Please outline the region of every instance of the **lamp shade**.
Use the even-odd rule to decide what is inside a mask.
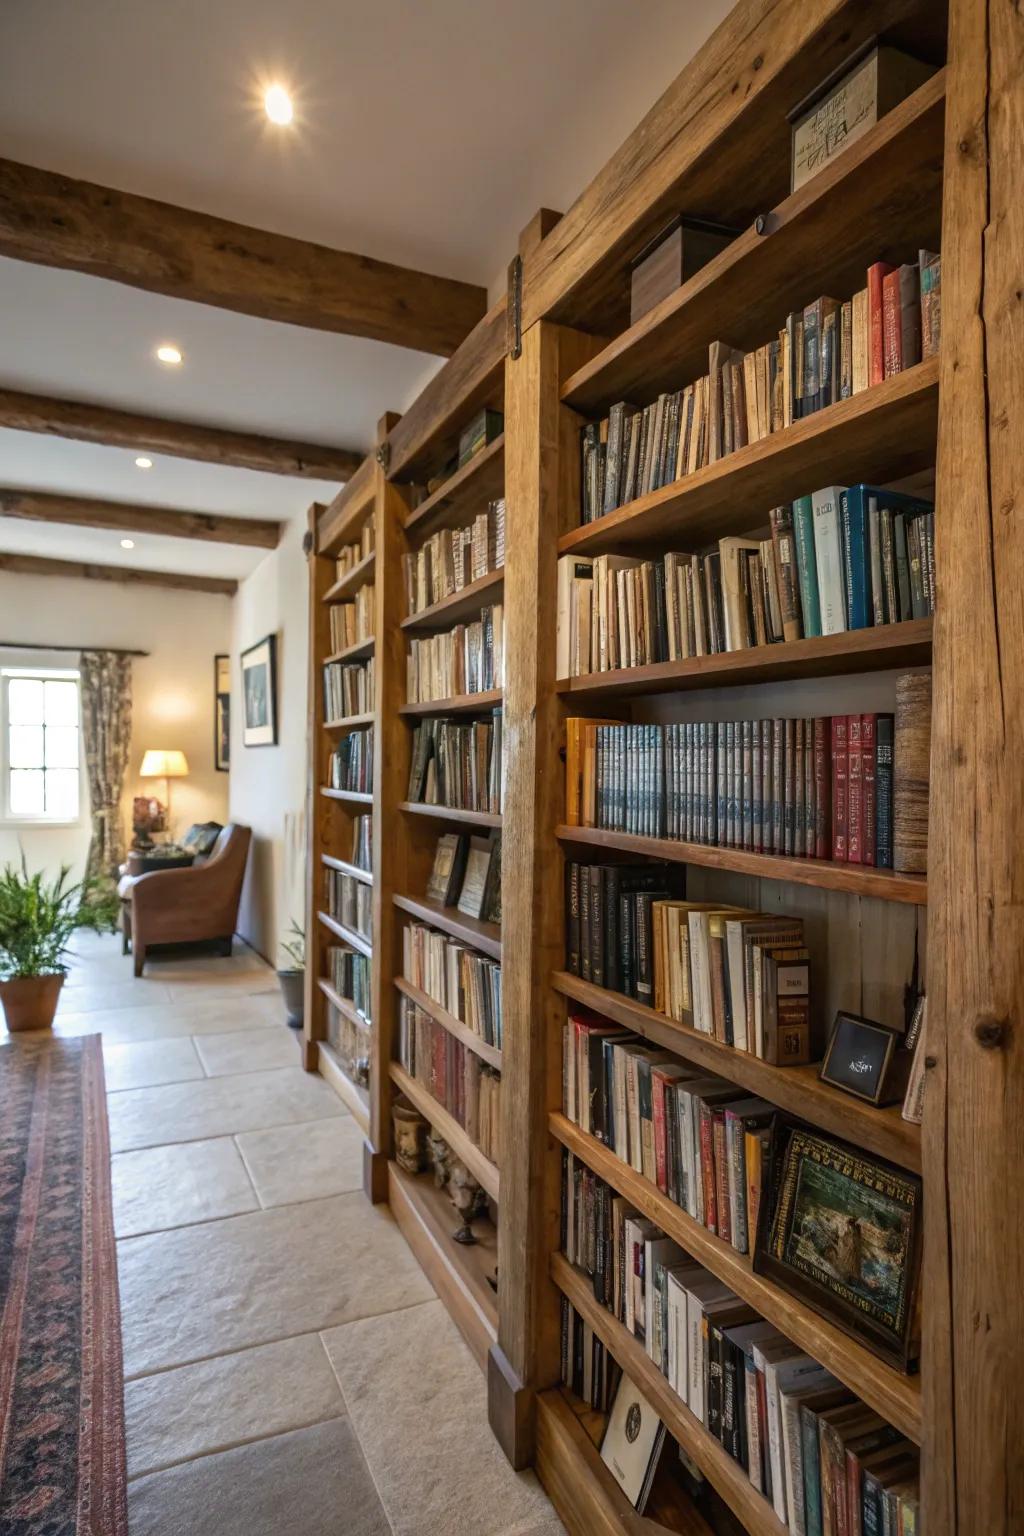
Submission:
[[[187,776],[189,770],[187,760],[184,753],[178,750],[150,749],[145,751],[140,771],[140,777],[162,777],[166,778]]]

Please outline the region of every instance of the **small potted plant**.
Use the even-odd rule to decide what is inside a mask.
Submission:
[[[67,968],[65,957],[75,930],[114,931],[117,907],[116,897],[93,881],[72,882],[70,866],[62,866],[56,879],[48,881],[40,871],[30,876],[23,854],[20,870],[9,864],[0,873],[0,999],[9,1031],[40,1030],[51,1027]]]
[[[277,972],[286,1012],[286,1021],[289,1027],[297,1030],[303,1027],[304,1015],[305,932],[293,918],[288,936],[282,942],[280,948],[283,961]]]

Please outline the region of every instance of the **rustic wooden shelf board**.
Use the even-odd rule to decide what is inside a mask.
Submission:
[[[583,1132],[561,1113],[550,1115],[550,1129],[556,1139],[659,1226],[687,1252],[725,1282],[755,1310],[816,1359],[827,1365],[849,1388],[918,1444],[921,1438],[921,1394],[919,1377],[902,1375],[832,1323],[770,1281],[753,1272],[749,1258],[712,1234],[596,1139]]]
[[[499,925],[466,916],[453,907],[444,907],[427,897],[413,897],[395,893],[393,899],[395,906],[416,918],[471,945],[490,957],[501,961],[501,930]]]
[[[852,674],[922,665],[930,663],[933,621],[927,618],[831,635],[649,665],[590,673],[558,681],[557,689],[571,704],[574,699],[611,699],[670,692]]]
[[[319,977],[317,983],[320,990],[331,1005],[357,1028],[369,1034],[372,1027],[371,1023],[358,1011],[352,1001],[344,997],[338,992],[327,978]]]
[[[560,537],[558,553],[592,554],[662,545],[686,552],[701,543],[767,523],[768,509],[825,485],[869,480],[876,483],[899,479],[934,464],[938,405],[938,358],[933,358],[824,409]]]
[[[318,1042],[318,1070],[342,1100],[365,1136],[369,1131],[370,1117],[364,1091],[354,1084],[347,1074],[332,1046],[324,1039]]]
[[[375,716],[373,712],[365,712],[359,714],[343,717],[336,720],[327,720],[323,722],[324,729],[333,733],[343,734],[375,724]]]
[[[412,704],[408,703],[400,707],[399,714],[407,718],[420,718],[426,716],[441,716],[455,714],[464,714],[469,715],[489,713],[503,702],[503,692],[500,688],[474,693],[455,696],[444,699]]]
[[[502,824],[502,814],[405,801],[400,803],[398,809],[405,813],[428,817],[432,819],[459,822],[490,828],[500,828]]]
[[[373,877],[372,872],[350,862],[326,853],[321,853],[321,862],[325,867],[335,870],[369,886],[373,886]]]
[[[797,1067],[775,1067],[742,1050],[738,1050],[627,997],[562,971],[552,975],[552,985],[558,993],[640,1034],[659,1045],[837,1136],[915,1172],[921,1172],[921,1128],[903,1120],[898,1105],[879,1109],[825,1084],[819,1078],[820,1063]]]
[[[345,575],[334,582],[323,595],[322,599],[324,603],[336,602],[349,597],[360,587],[373,578],[376,558],[375,550],[371,552],[353,566]]]
[[[481,606],[488,606],[494,601],[504,579],[504,569],[500,568],[482,576],[461,589],[401,621],[401,628],[407,631],[428,630],[445,627],[471,615],[478,616]]]
[[[399,1063],[392,1061],[390,1068],[391,1078],[396,1087],[419,1111],[430,1122],[493,1200],[499,1201],[500,1171],[479,1149],[456,1120],[416,1078],[412,1077]]]
[[[320,794],[327,798],[358,805],[367,805],[372,806],[373,796],[371,792],[362,792],[338,789],[327,786],[320,786]]]
[[[335,936],[366,957],[372,957],[372,947],[370,941],[360,934],[344,925],[324,911],[320,910],[317,915],[321,924]]]
[[[394,984],[398,991],[408,998],[471,1051],[491,1066],[501,1071],[502,1055],[500,1048],[490,1045],[427,994],[403,977],[395,976]]]
[[[595,828],[560,825],[556,834],[563,843],[598,849],[612,849],[641,856],[744,874],[920,906],[927,903],[927,884],[924,876],[898,874],[890,870],[846,863],[752,852],[642,836]]]
[[[452,1236],[458,1217],[444,1191],[436,1189],[432,1174],[413,1175],[405,1172],[392,1159],[387,1166],[389,1203],[398,1225],[417,1258],[465,1338],[482,1370],[486,1370],[488,1353],[497,1340],[497,1297],[489,1281],[496,1268],[496,1234],[490,1222],[482,1219],[473,1224],[478,1244],[466,1247],[455,1242]]]
[[[485,510],[488,502],[502,496],[504,488],[504,434],[501,434],[480,451],[417,507],[409,512],[405,525],[406,535],[417,537],[433,532],[438,527],[468,524],[474,516]]]
[[[324,658],[325,664],[330,663],[353,661],[367,658],[373,654],[375,641],[373,636],[368,636],[335,653]]]

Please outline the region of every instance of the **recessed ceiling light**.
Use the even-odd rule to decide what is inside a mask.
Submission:
[[[265,112],[270,121],[278,125],[285,126],[291,123],[293,119],[293,106],[291,98],[287,90],[281,84],[273,84],[265,90],[263,100]]]
[[[147,470],[153,467],[153,463],[152,459],[146,456],[139,456],[134,460],[136,467],[142,470]]]
[[[127,538],[120,540],[120,544],[123,549],[129,550],[134,549],[135,545],[134,540]]]
[[[156,348],[156,357],[162,363],[168,366],[179,366],[183,360],[183,356],[179,348],[172,344],[162,344]]]

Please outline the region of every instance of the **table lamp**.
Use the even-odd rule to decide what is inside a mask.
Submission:
[[[171,817],[171,801],[170,782],[173,778],[186,776],[189,771],[187,760],[184,753],[178,750],[156,749],[149,749],[145,751],[140,771],[140,778],[161,777],[165,778],[165,792],[167,808],[167,819],[168,835],[173,839],[173,831]]]

